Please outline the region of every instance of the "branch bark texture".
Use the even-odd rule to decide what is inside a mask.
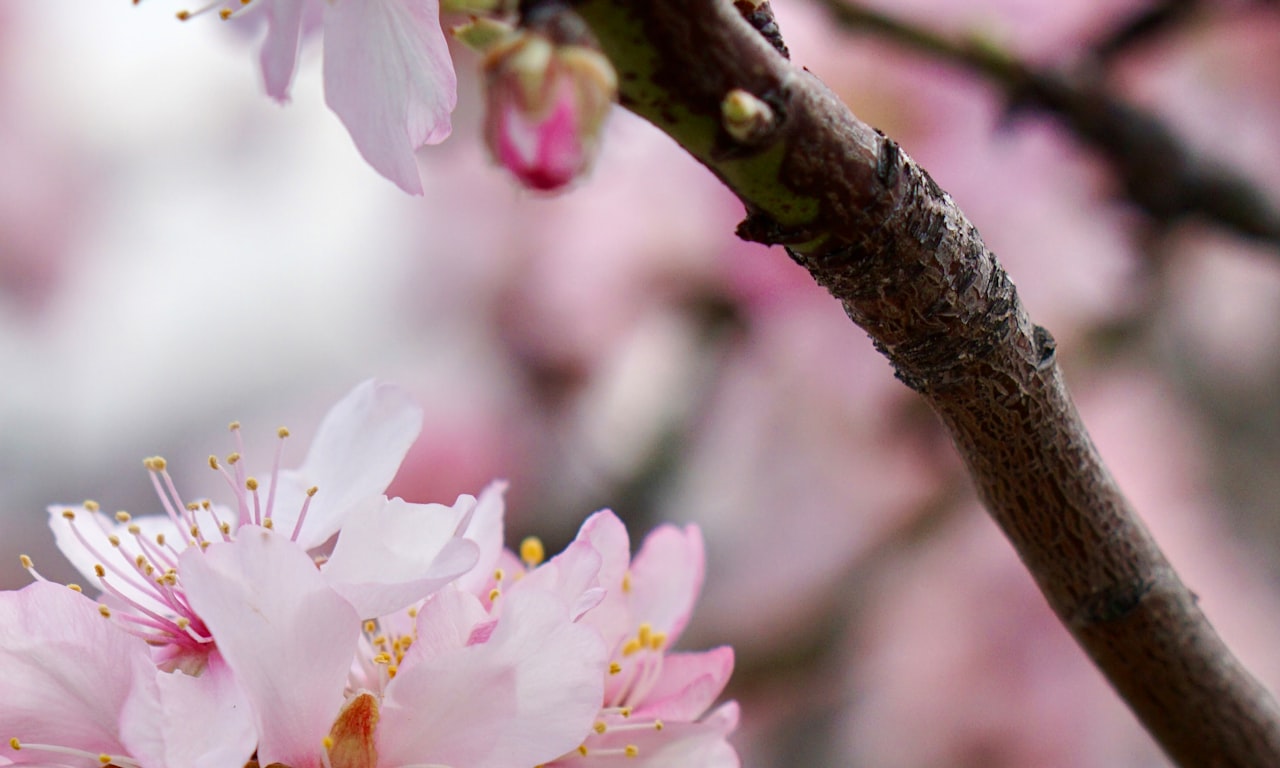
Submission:
[[[589,24],[620,74],[622,103],[668,133],[738,194],[749,213],[738,234],[765,243],[780,244],[835,296],[891,362],[898,377],[928,400],[950,431],[993,518],[1009,538],[1057,615],[1168,754],[1182,766],[1280,766],[1280,712],[1270,694],[1241,666],[1217,635],[1103,465],[1064,386],[1050,333],[1032,323],[1006,273],[952,199],[891,140],[855,118],[818,79],[787,61],[777,40],[766,39],[758,4],[725,0],[572,0],[573,9]],[[725,130],[724,99],[732,91],[745,91],[767,107],[765,122],[749,132]]]

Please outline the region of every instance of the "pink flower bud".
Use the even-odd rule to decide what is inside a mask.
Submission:
[[[486,140],[494,158],[528,187],[542,191],[558,190],[586,171],[593,159],[603,123],[616,93],[616,76],[607,59],[598,52],[580,45],[557,45],[542,35],[526,32],[517,34],[491,49],[486,59],[487,91]]]

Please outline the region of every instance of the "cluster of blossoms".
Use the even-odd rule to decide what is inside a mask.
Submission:
[[[302,40],[316,34],[324,35],[323,71],[326,102],[342,121],[361,154],[374,169],[409,193],[422,195],[423,187],[414,153],[422,146],[442,142],[451,134],[451,114],[457,102],[457,79],[442,23],[440,0],[213,0],[201,9],[178,11],[180,20],[215,11],[223,20],[251,16],[264,17],[267,30],[259,56],[266,92],[281,103],[288,100]],[[468,20],[452,31],[469,46],[482,53],[487,95],[485,137],[494,158],[530,188],[547,191],[561,188],[586,171],[593,158],[598,137],[616,92],[616,77],[610,64],[597,50],[585,26],[559,23],[562,13],[544,14],[542,19],[518,18],[515,0],[444,0],[444,9]]]
[[[527,538],[515,553],[503,548],[503,484],[496,483],[451,505],[411,503],[383,495],[420,428],[422,413],[401,390],[366,381],[330,410],[298,469],[280,469],[280,449],[267,475],[248,475],[239,452],[208,463],[232,488],[233,506],[183,498],[160,457],[145,460],[165,513],[151,517],[107,516],[94,502],[49,508],[58,546],[101,594],[95,602],[74,585],[49,583],[23,558],[36,581],[20,591],[0,593],[0,736],[0,765],[232,768],[255,765],[301,768],[515,768],[628,765],[735,768],[740,761],[725,739],[737,724],[735,702],[712,709],[734,666],[731,648],[684,654],[668,650],[686,624],[703,577],[703,546],[698,529],[663,526],[651,533],[632,560],[626,528],[610,511],[595,513],[564,552],[546,561],[540,541]]]

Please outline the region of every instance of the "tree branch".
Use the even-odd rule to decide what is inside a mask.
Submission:
[[[1079,140],[1102,154],[1123,185],[1127,196],[1156,221],[1167,225],[1193,214],[1244,236],[1280,247],[1280,211],[1257,186],[1228,167],[1209,161],[1185,145],[1157,116],[1117,97],[1098,78],[1078,74],[1074,77],[1022,62],[1007,52],[973,41],[955,41],[844,0],[820,0],[838,21],[852,29],[866,30],[977,73],[1003,89],[1012,107],[1039,109],[1058,118]],[[1168,2],[1169,14],[1141,18],[1104,45],[1117,46],[1151,30],[1148,25],[1169,23],[1191,5],[1185,2]]]
[[[1005,272],[951,198],[892,141],[858,120],[811,74],[790,64],[775,46],[727,0],[573,0],[573,8],[587,21],[620,74],[622,103],[668,133],[739,195],[749,212],[738,233],[746,238],[781,245],[835,296],[891,362],[899,378],[926,398],[948,427],[992,516],[1010,539],[1057,615],[1169,755],[1183,765],[1280,766],[1280,711],[1267,691],[1245,671],[1221,641],[1104,468],[1065,389],[1049,332],[1032,324]]]

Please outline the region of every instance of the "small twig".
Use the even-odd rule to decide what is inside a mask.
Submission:
[[[1190,215],[1197,215],[1242,235],[1280,247],[1280,212],[1264,193],[1243,176],[1190,150],[1158,117],[1117,97],[1099,79],[1082,75],[1072,77],[1056,71],[1034,67],[993,46],[972,40],[959,42],[843,0],[820,0],[839,22],[852,29],[865,30],[976,72],[1004,89],[1012,108],[1041,110],[1059,118],[1079,140],[1102,153],[1122,183],[1127,197],[1163,226]]]

